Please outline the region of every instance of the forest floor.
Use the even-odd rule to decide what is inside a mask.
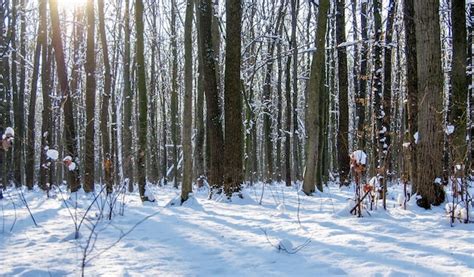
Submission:
[[[394,186],[389,189],[388,210],[384,210],[379,202],[378,210],[364,212],[361,219],[348,213],[348,200],[353,194],[353,189],[331,186],[324,192],[311,197],[299,195],[295,187],[286,187],[282,184],[266,185],[261,205],[262,184],[244,189],[243,198],[208,200],[206,190],[195,192],[194,197],[183,206],[170,205],[179,198],[179,191],[170,186],[152,188],[156,202],[142,204],[136,192],[124,196],[124,215],[118,215],[123,196],[118,199],[112,221],[100,216],[101,204],[107,202],[100,196],[86,215],[79,232],[79,239],[74,239],[75,229],[74,218],[79,222],[95,196],[82,193],[68,195],[57,192],[54,198],[47,198],[40,191],[24,192],[25,200],[39,227],[35,227],[20,190],[10,189],[0,203],[2,209],[0,217],[0,276],[79,276],[85,260],[84,276],[469,276],[474,276],[474,224],[455,223],[453,228],[444,211],[444,205],[428,210],[419,209],[412,198],[405,210],[396,203],[397,196],[402,190],[401,186]],[[108,207],[104,207],[104,214],[108,215]],[[84,260],[84,248],[87,254]]]

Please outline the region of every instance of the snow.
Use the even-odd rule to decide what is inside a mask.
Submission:
[[[56,161],[58,159],[59,155],[58,151],[53,149],[48,149],[46,152],[46,156],[50,159],[54,161]]]
[[[7,127],[4,132],[3,137],[2,135],[2,139],[11,138],[9,137],[14,137],[14,132],[13,128],[9,127]]]
[[[415,142],[415,144],[418,144],[419,140],[419,133],[417,132],[413,135]]]
[[[361,150],[355,150],[351,156],[352,159],[355,159],[357,164],[362,165],[366,165],[367,161],[367,156],[365,152]]]
[[[65,164],[69,171],[73,171],[75,170],[77,166],[75,162],[73,162],[73,160],[71,156],[66,156],[63,160],[64,164]]]
[[[76,168],[76,163],[74,162],[72,162],[67,166],[69,171],[74,171]]]
[[[455,127],[452,125],[448,125],[447,127],[446,125],[446,129],[445,131],[448,136],[454,133]]]
[[[348,41],[341,43],[338,45],[337,44],[337,48],[339,48],[351,46],[358,44],[362,42],[361,40],[356,40],[358,41]]]
[[[396,196],[403,192],[403,186],[396,184],[388,187],[387,212],[381,206],[360,218],[352,216],[344,208],[354,193],[354,187],[339,188],[331,183],[328,188],[312,197],[297,195],[298,187],[287,187],[283,184],[266,185],[261,206],[258,203],[262,190],[262,184],[244,189],[242,202],[209,200],[207,190],[195,190],[190,200],[183,205],[166,205],[179,197],[180,191],[169,186],[148,188],[157,200],[153,203],[142,203],[136,191],[117,198],[118,207],[124,204],[124,216],[117,212],[110,221],[101,217],[98,208],[105,198],[100,198],[86,216],[78,240],[74,239],[75,229],[72,214],[83,215],[95,197],[82,191],[70,195],[63,186],[60,191],[54,187],[49,199],[40,190],[23,193],[38,224],[36,228],[21,198],[19,189],[11,188],[6,190],[0,204],[3,210],[0,226],[0,276],[80,276],[83,253],[93,223],[98,222],[94,247],[89,252],[84,276],[342,276],[470,276],[474,271],[474,224],[456,224],[452,227],[443,205],[429,210],[417,208],[414,196],[407,204],[407,211],[398,206]],[[284,206],[285,214],[280,213]]]

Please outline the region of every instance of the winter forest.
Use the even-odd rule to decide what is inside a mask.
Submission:
[[[473,50],[474,2],[470,0],[43,0],[0,0],[0,276],[473,276],[474,270],[474,107]]]

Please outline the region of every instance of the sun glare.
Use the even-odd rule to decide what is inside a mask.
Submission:
[[[58,7],[61,9],[69,9],[71,10],[77,7],[81,7],[86,5],[87,0],[57,0],[58,2]]]

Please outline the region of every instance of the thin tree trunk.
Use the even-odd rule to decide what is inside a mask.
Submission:
[[[339,111],[339,129],[337,135],[337,140],[339,177],[342,184],[349,184],[349,159],[348,136],[349,121],[348,92],[347,58],[345,47],[337,47],[338,73],[338,79],[339,89],[338,93]],[[336,42],[338,46],[346,41],[345,28],[345,0],[337,0],[336,7],[337,11],[336,20]]]
[[[123,169],[124,179],[128,184],[128,191],[132,192],[134,187],[133,170],[133,153],[132,148],[133,144],[132,135],[132,123],[131,125],[132,109],[133,91],[131,87],[131,82],[130,78],[131,74],[130,68],[131,64],[130,47],[130,21],[129,8],[130,10],[129,0],[125,0],[124,23],[124,43],[123,66],[123,91],[124,107],[123,139],[122,143],[123,151]]]
[[[143,9],[144,9],[142,0],[137,0],[135,8],[136,32],[137,39],[136,50],[137,75],[138,79],[138,111],[139,115],[138,122],[139,127],[138,132],[139,145],[138,150],[137,169],[139,193],[142,201],[149,201],[150,199],[145,195],[146,177],[146,171],[147,127],[147,94],[145,70],[144,45]]]
[[[95,23],[94,0],[88,0],[86,5],[87,23],[87,38],[86,61],[85,65],[86,81],[86,129],[84,151],[85,151],[84,172],[84,191],[89,192],[94,191],[95,163],[95,152],[94,150],[95,146],[94,142],[95,134],[95,92],[96,88],[95,71],[96,66],[95,61]]]
[[[417,74],[417,54],[415,30],[414,11],[414,5],[413,1],[403,1],[403,17],[405,28],[405,34],[406,42],[405,47],[406,63],[407,65],[406,70],[407,82],[406,86],[407,92],[407,112],[408,134],[408,141],[410,142],[409,151],[409,163],[408,168],[410,179],[412,183],[412,191],[413,193],[417,192],[416,173],[417,175],[417,160],[415,135],[418,129],[418,90],[417,85],[418,81]]]
[[[104,4],[104,0],[98,0],[99,31],[101,43],[104,69],[104,87],[101,110],[101,119],[100,123],[102,138],[102,166],[104,174],[104,183],[107,189],[107,193],[111,193],[113,189],[113,173],[114,167],[112,154],[110,146],[109,117],[109,106],[111,95],[112,78],[109,57],[106,32],[105,27]]]
[[[176,35],[176,4],[175,0],[171,0],[171,53],[172,57],[171,82],[171,108],[170,112],[171,122],[171,137],[173,145],[173,183],[175,188],[178,188],[178,175],[179,177],[178,162],[179,158],[178,149],[179,137],[178,139],[179,128],[178,123],[179,119],[178,102],[178,87],[177,80],[178,64]]]
[[[293,95],[292,93],[293,99],[292,101],[293,105],[293,146],[293,156],[294,164],[293,162],[294,174],[296,180],[301,179],[300,167],[301,163],[300,156],[299,124],[298,119],[298,62],[297,35],[296,33],[297,29],[297,19],[299,7],[299,0],[291,0],[291,41],[293,64],[292,81]]]
[[[291,85],[290,74],[291,60],[291,56],[288,56],[286,65],[285,70],[286,80],[285,84],[286,98],[286,121],[285,144],[285,180],[286,186],[291,186],[292,174],[291,159],[291,125],[292,119],[291,102]]]
[[[193,9],[193,0],[187,0],[186,5],[184,42],[185,52],[185,63],[184,67],[185,73],[185,90],[183,112],[183,132],[182,136],[183,154],[183,160],[184,164],[183,173],[183,177],[181,195],[181,202],[188,200],[189,195],[192,191],[193,170],[192,147],[192,96],[193,80],[192,75],[193,71],[192,58],[192,31]]]
[[[356,108],[357,126],[358,148],[364,150],[366,146],[366,123],[365,117],[367,101],[366,99],[367,81],[368,77],[367,68],[368,50],[367,39],[368,41],[367,20],[367,1],[361,1],[361,34],[362,40],[361,47],[360,51],[361,51],[360,63],[359,88],[357,92],[356,99]]]
[[[204,164],[204,140],[205,136],[204,119],[204,90],[203,67],[203,60],[201,47],[202,47],[200,30],[199,29],[199,14],[197,11],[196,16],[197,44],[198,44],[198,72],[197,91],[196,114],[195,112],[196,120],[196,133],[195,140],[194,157],[194,161],[195,177],[200,178],[205,175]],[[198,6],[199,0],[195,0],[196,10]]]
[[[39,184],[42,189],[48,192],[53,182],[53,173],[54,165],[44,166],[48,164],[48,158],[44,149],[47,149],[52,144],[53,132],[52,127],[51,98],[50,94],[51,88],[51,74],[52,56],[47,41],[47,24],[46,11],[47,5],[46,1],[41,1],[40,6],[40,32],[39,36],[40,46],[42,47],[41,54],[41,77],[43,102],[41,135],[41,150],[42,148],[40,159],[40,175]],[[34,125],[34,115],[29,115],[32,119],[32,125]],[[31,139],[33,145],[30,147],[34,147],[34,133]],[[34,161],[32,154],[31,159]],[[30,110],[32,105],[30,102]]]
[[[42,56],[46,57],[46,38],[47,34],[46,17],[46,9],[47,1],[39,1],[39,19],[38,32],[33,62],[33,67],[30,95],[27,130],[26,157],[26,166],[25,170],[26,174],[26,186],[30,189],[32,189],[34,184],[35,170],[34,162],[35,152],[35,122],[36,108],[37,86],[39,75],[39,67]],[[46,58],[41,62],[44,69]],[[41,189],[46,189],[45,187],[40,184]],[[41,57],[41,50],[43,48],[43,54]],[[42,79],[44,78],[42,73]]]
[[[20,32],[19,37],[20,51],[20,57],[19,61],[13,55],[16,56],[16,52],[12,53],[12,69],[14,65],[19,64],[19,83],[15,73],[14,75],[12,70],[12,81],[14,87],[13,91],[17,93],[14,94],[15,126],[16,140],[14,146],[14,175],[15,183],[18,185],[24,184],[23,179],[23,170],[24,166],[23,151],[23,143],[25,140],[25,131],[24,108],[23,108],[25,89],[25,60],[26,56],[25,35],[26,28],[25,24],[25,1],[21,0],[19,4],[16,0],[12,3],[13,7],[12,12],[14,9],[16,14],[15,18],[20,20]],[[12,37],[12,43],[15,43],[16,38]],[[18,13],[18,7],[22,10]]]

